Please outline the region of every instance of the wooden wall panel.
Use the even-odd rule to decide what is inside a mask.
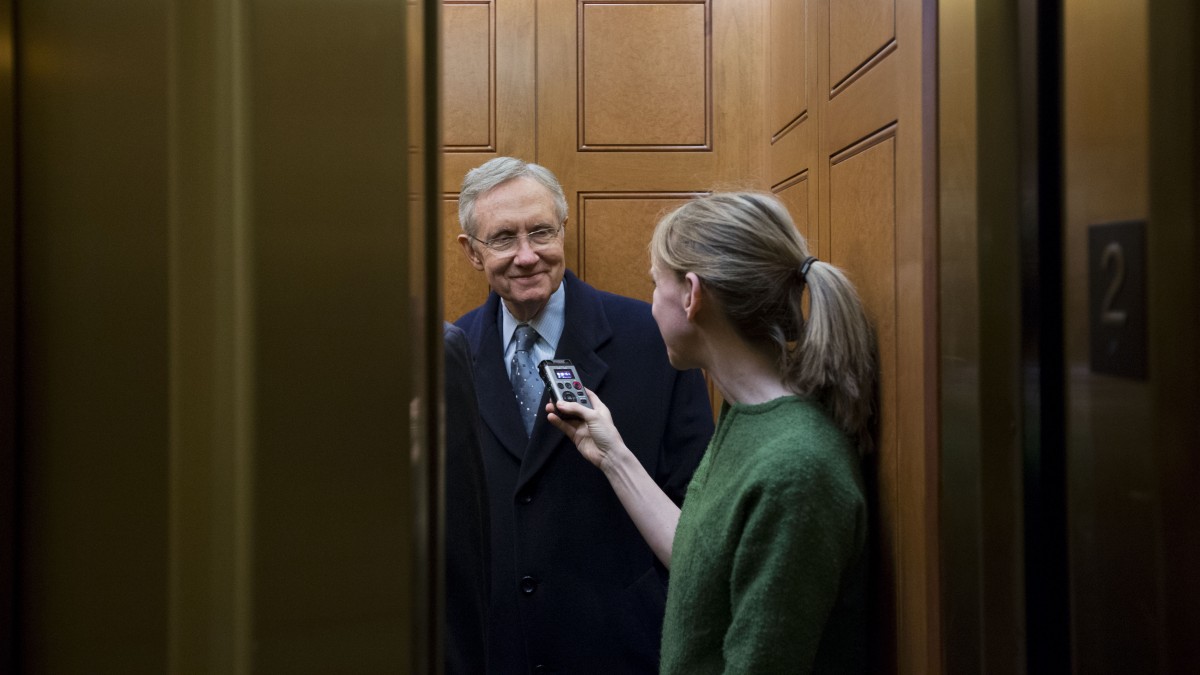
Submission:
[[[808,0],[773,0],[770,4],[768,29],[768,129],[775,140],[801,122],[808,111],[807,44],[807,32]]]
[[[496,113],[494,7],[494,2],[447,2],[443,12],[443,58],[444,68],[443,103],[443,144],[447,152],[495,152],[495,117]]]
[[[883,0],[820,0],[815,20],[818,64],[815,91],[819,100],[810,113],[818,120],[818,229],[823,243],[821,256],[845,257],[880,336],[881,360],[882,428],[876,475],[880,497],[881,613],[883,635],[895,641],[882,645],[880,668],[909,673],[935,673],[941,670],[938,552],[938,511],[937,305],[935,158],[933,124],[934,53],[930,3]],[[858,239],[867,225],[877,231],[867,239]],[[862,241],[843,252],[840,247]]]
[[[809,243],[810,252],[816,251],[816,242],[810,237],[811,227],[808,219],[809,199],[808,194],[810,187],[807,170],[783,182],[772,190],[784,204],[790,213],[797,228]]]
[[[645,232],[651,232],[659,219],[695,195],[682,193],[580,193],[578,198],[579,230],[579,264],[577,272],[597,288],[650,302],[653,286],[649,275],[650,259]]]
[[[444,272],[443,301],[443,316],[448,320],[452,321],[481,304],[488,294],[489,286],[484,274],[475,270],[466,258],[456,237],[461,233],[457,215],[457,194],[445,196],[442,206],[442,268]]]
[[[445,0],[442,10],[445,33],[443,43],[443,138],[444,142],[442,184],[444,192],[457,193],[466,172],[496,156],[509,155],[529,159],[535,156],[535,61],[536,57],[535,0]],[[488,140],[483,142],[485,128]]]
[[[530,161],[536,158],[535,123],[536,0],[445,0],[443,7],[443,121],[442,188],[447,205],[443,222],[443,316],[450,321],[483,302],[488,292],[485,278],[470,266],[453,240],[461,231],[455,212],[457,196],[466,172],[497,156],[516,156]]]
[[[639,2],[604,3],[582,0],[541,5],[538,14],[538,161],[553,169],[562,181],[570,204],[579,204],[579,194],[622,193],[698,193],[721,187],[765,188],[764,149],[755,141],[763,134],[765,98],[765,48],[759,34],[765,24],[765,12],[758,2]],[[610,85],[606,103],[639,111],[633,116],[613,111],[608,136],[593,137],[593,91],[601,91],[593,81],[593,69],[610,59],[607,71],[631,80],[634,73],[645,81]],[[582,242],[568,233],[567,262],[588,281],[597,268],[585,263]],[[649,222],[628,233],[630,245],[646,247],[654,222]],[[578,233],[587,232],[593,211],[575,214]],[[657,62],[653,70],[623,65],[632,53],[638,61]],[[706,116],[702,139],[696,121],[702,110]],[[620,48],[598,42],[601,35]],[[630,52],[614,62],[615,51]],[[663,50],[648,58],[646,49]],[[596,139],[613,143],[606,146],[593,144]],[[630,141],[657,145],[631,145]],[[587,144],[581,147],[584,132]]]
[[[896,425],[897,384],[896,380],[897,350],[896,319],[897,310],[896,267],[895,145],[891,129],[863,141],[832,159],[829,172],[829,199],[830,219],[838,224],[832,229],[825,253],[830,262],[844,269],[856,287],[874,325],[879,348],[881,373],[881,411],[879,453],[884,467],[895,465],[898,444]],[[890,498],[882,500],[885,505],[893,503],[897,486],[890,482],[883,485]],[[885,510],[885,517],[890,515],[890,508]]]
[[[877,608],[890,632],[899,603],[896,598],[903,586],[902,574],[905,552],[900,545],[899,506],[901,500],[915,498],[905,492],[896,477],[901,458],[897,419],[899,402],[897,314],[899,305],[896,276],[895,143],[890,131],[867,139],[831,159],[829,166],[829,213],[832,226],[823,256],[846,271],[859,292],[876,332],[880,368],[879,399],[880,409],[878,442],[875,459],[878,499],[877,583],[884,592],[880,594]]]
[[[850,81],[854,75],[891,45],[895,45],[895,0],[841,0],[828,3],[829,46],[829,80],[832,90],[836,90]]]
[[[815,23],[811,20],[816,2],[812,0],[772,0],[766,32],[768,39],[768,124],[761,142],[770,143],[767,149],[768,177],[772,191],[782,198],[809,243],[811,252],[819,255],[820,239],[816,224],[818,220],[814,191],[816,186],[817,130],[812,102],[823,100],[816,88],[814,48],[818,43]],[[803,191],[803,200],[797,197],[799,191]]]
[[[709,149],[711,145],[710,62],[708,8],[704,2],[677,4],[618,4],[583,2],[579,6],[579,141],[581,150],[674,148]]]

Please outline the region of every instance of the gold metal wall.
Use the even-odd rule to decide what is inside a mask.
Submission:
[[[1156,318],[1150,325],[1150,341],[1155,347],[1148,366],[1154,374],[1150,394],[1153,411],[1153,429],[1150,441],[1161,501],[1161,611],[1160,662],[1166,672],[1200,671],[1200,577],[1194,572],[1200,568],[1200,501],[1195,498],[1196,485],[1200,483],[1200,454],[1197,450],[1200,433],[1200,349],[1200,271],[1195,263],[1200,259],[1200,8],[1186,0],[1151,0],[1147,16],[1149,88],[1149,220],[1157,226],[1147,246],[1152,268],[1148,281],[1149,313]]]
[[[1060,55],[1052,49],[1031,59],[1030,25],[1056,18],[1050,8],[1000,0],[945,0],[939,4],[939,97],[943,408],[942,491],[945,657],[946,672],[1041,672],[1050,658],[1076,672],[1194,672],[1200,665],[1200,587],[1194,571],[1200,563],[1200,502],[1193,496],[1200,477],[1200,387],[1200,286],[1195,261],[1200,258],[1200,137],[1196,111],[1200,101],[1200,13],[1192,0],[1074,1],[1061,3]],[[1127,220],[1145,221],[1144,298],[1120,296],[1122,308],[1141,302],[1148,316],[1145,341],[1148,369],[1144,376],[1117,375],[1093,364],[1090,341],[1102,319],[1088,303],[1097,290],[1088,274],[1104,264],[1087,249],[1092,225]],[[1061,64],[1062,120],[1041,120],[1061,135],[1061,148],[1032,146],[1024,129],[1043,94],[1027,85],[1033,73],[1057,75]],[[1024,305],[1040,291],[1047,306],[1062,300],[1061,317],[1036,316],[1034,331],[1060,331],[1064,363],[1025,360]],[[1037,377],[1062,378],[1061,401],[1027,401]],[[1029,233],[1041,246],[1061,235],[1062,259],[1040,258],[1029,276]],[[1065,571],[1044,569],[1032,543],[1066,547]],[[1058,541],[1029,537],[1045,525],[1026,518],[1031,512],[1066,521]],[[1042,603],[1054,608],[1065,589],[1070,611],[1051,627],[1034,621]],[[1023,179],[1031,167],[1053,170],[1060,149],[1062,174],[1036,186]],[[1038,475],[1044,453],[1066,453],[1062,476]],[[1028,222],[1042,199],[1060,199],[1062,215]],[[1032,423],[1063,427],[1058,444],[1025,433]],[[1065,497],[1059,505],[1030,505],[1030,487]],[[1062,584],[1042,597],[1048,579]]]
[[[16,552],[16,437],[16,324],[15,189],[15,129],[13,125],[14,106],[12,0],[0,0],[0,613],[0,669],[12,664],[14,645],[15,556]]]
[[[437,399],[440,327],[436,262],[428,242],[439,240],[425,186],[437,175],[435,57],[437,12],[417,3],[351,1],[174,0],[96,5],[76,0],[16,2],[15,121],[0,125],[0,132],[16,131],[17,149],[0,157],[17,174],[15,191],[5,173],[0,267],[15,259],[17,282],[0,307],[19,307],[1,363],[18,371],[2,420],[19,426],[10,460],[19,485],[14,508],[0,510],[16,556],[12,665],[21,672],[424,672],[438,650],[430,603],[436,502]]]
[[[1158,670],[1158,579],[1159,498],[1152,453],[1142,452],[1142,441],[1152,422],[1148,378],[1116,376],[1097,371],[1090,366],[1089,336],[1103,321],[1089,308],[1091,268],[1105,265],[1089,252],[1088,237],[1093,226],[1117,221],[1146,220],[1148,212],[1148,86],[1147,1],[1069,0],[1064,3],[1065,313],[1069,407],[1068,437],[1071,597],[1074,655],[1079,672]],[[1132,303],[1146,303],[1124,295],[1116,302],[1128,312]]]
[[[1024,663],[1020,435],[1018,225],[1019,221],[1017,31],[1016,4],[1000,0],[950,0],[939,3],[939,215],[941,395],[942,422],[940,518],[942,526],[943,661],[946,672],[1021,672]]]

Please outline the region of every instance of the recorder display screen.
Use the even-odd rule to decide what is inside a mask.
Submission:
[[[574,380],[572,369],[554,369],[556,379],[561,380]]]

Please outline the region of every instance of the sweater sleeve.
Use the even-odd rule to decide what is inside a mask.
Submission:
[[[723,645],[727,673],[811,672],[825,625],[839,594],[843,573],[856,557],[857,517],[857,497],[832,463],[807,463],[799,471],[786,464],[762,466],[754,486],[746,492],[740,506],[743,529],[734,555],[730,586],[732,620]]]

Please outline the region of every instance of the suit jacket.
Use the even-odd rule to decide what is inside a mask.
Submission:
[[[490,534],[487,492],[480,443],[480,425],[469,344],[462,330],[450,324],[444,325],[445,403],[445,521],[444,563],[445,574],[446,622],[444,659],[446,675],[479,675],[486,670],[487,619],[490,591]]]
[[[505,365],[498,322],[499,297],[493,292],[484,304],[458,320],[471,343],[483,429],[482,448],[491,504],[493,593],[490,611],[488,673],[495,675],[562,672],[574,674],[657,673],[667,575],[624,510],[604,475],[583,458],[571,442],[545,420],[545,394],[530,438],[526,436]],[[608,405],[625,442],[668,495],[679,504],[713,431],[712,414],[702,373],[676,370],[668,363],[665,347],[646,303],[593,289],[568,271],[566,275],[565,326],[555,356],[574,362],[584,383]]]

